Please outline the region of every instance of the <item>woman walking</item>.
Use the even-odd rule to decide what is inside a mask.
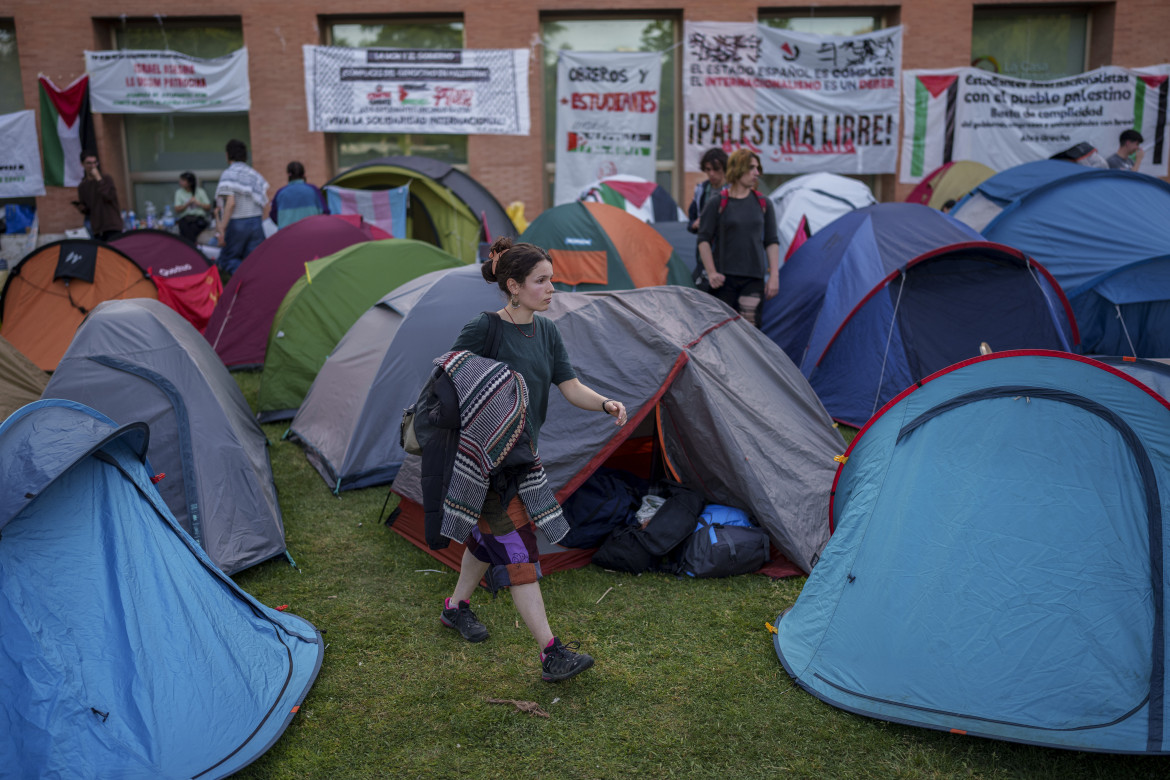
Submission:
[[[711,293],[740,313],[749,323],[757,324],[757,315],[762,299],[775,297],[778,290],[779,242],[774,210],[771,202],[756,190],[761,171],[760,158],[747,149],[738,149],[728,159],[726,174],[727,185],[716,196],[708,198],[702,209],[698,234],[698,252],[709,281]]]
[[[608,399],[582,384],[575,373],[556,325],[536,313],[548,310],[555,289],[552,285],[553,266],[547,251],[527,243],[512,245],[510,238],[495,243],[481,271],[486,281],[497,284],[509,302],[496,313],[501,319],[499,345],[494,358],[524,377],[528,398],[528,429],[534,452],[547,409],[550,384],[555,384],[568,401],[581,409],[602,412],[615,418],[616,425],[625,425],[627,412],[622,402]],[[470,608],[470,599],[480,581],[490,573],[492,583],[510,587],[515,605],[540,649],[543,680],[551,682],[568,679],[593,666],[593,658],[577,651],[578,642],[562,643],[550,628],[539,584],[541,576],[537,543],[532,520],[514,489],[505,492],[513,498],[505,501],[497,490],[489,487],[477,523],[466,540],[459,577],[453,593],[445,601],[441,616],[442,625],[455,629],[470,643],[488,639],[488,631]],[[484,353],[490,314],[484,312],[466,324],[452,349]]]

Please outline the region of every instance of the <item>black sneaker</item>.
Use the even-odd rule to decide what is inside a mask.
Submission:
[[[439,619],[444,626],[458,630],[462,637],[468,641],[474,643],[480,642],[489,638],[489,633],[485,625],[479,621],[476,615],[471,609],[468,601],[459,601],[457,608],[444,608]]]
[[[565,646],[559,639],[554,637],[552,646],[542,653],[542,679],[547,682],[556,682],[568,679],[592,667],[595,660],[587,654],[575,652],[581,643],[574,641]]]

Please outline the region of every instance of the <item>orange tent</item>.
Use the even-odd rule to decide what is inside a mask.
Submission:
[[[142,298],[158,299],[158,292],[153,282],[131,259],[108,244],[93,240],[65,240],[44,245],[23,258],[10,272],[0,296],[0,334],[44,371],[54,371],[68,347],[76,330],[88,313],[102,301],[113,299]]]

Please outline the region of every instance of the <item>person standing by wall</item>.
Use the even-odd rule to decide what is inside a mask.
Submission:
[[[779,241],[773,204],[756,189],[761,172],[760,157],[746,149],[739,149],[730,156],[727,167],[727,185],[703,206],[698,234],[700,260],[707,274],[712,294],[739,312],[747,321],[758,325],[757,317],[762,299],[774,297],[778,291]]]
[[[309,216],[329,213],[327,203],[320,189],[306,182],[304,166],[300,161],[290,161],[286,168],[289,183],[277,191],[272,200],[269,217],[280,229]]]
[[[222,274],[233,275],[242,262],[265,238],[262,225],[263,209],[267,202],[268,182],[255,170],[247,164],[247,146],[241,141],[232,138],[226,145],[225,149],[228,165],[217,184],[216,197],[219,207],[216,235],[219,244],[223,249],[217,261]]]
[[[97,152],[86,150],[80,154],[84,175],[77,189],[78,199],[72,203],[87,219],[91,237],[102,240],[108,240],[124,230],[116,188],[111,177],[102,173]]]
[[[510,587],[515,606],[540,648],[543,681],[553,682],[567,679],[593,666],[593,659],[587,654],[575,652],[576,643],[565,644],[551,632],[539,584],[541,573],[533,520],[519,494],[510,485],[502,496],[494,485],[489,487],[476,524],[467,538],[457,583],[440,614],[440,621],[472,643],[488,639],[488,630],[470,608],[470,599],[485,574],[496,585]],[[482,268],[483,279],[498,286],[510,301],[494,315],[500,317],[501,339],[495,358],[523,376],[529,397],[527,420],[534,453],[547,410],[549,386],[555,384],[569,403],[588,411],[599,411],[615,418],[616,425],[625,425],[627,412],[622,402],[605,398],[578,380],[556,325],[536,313],[546,311],[554,293],[552,260],[544,249],[525,243],[511,245],[510,238],[497,241]],[[484,313],[467,322],[452,349],[479,353],[485,350],[490,314]],[[537,519],[552,542],[558,541],[569,529],[557,511],[559,534],[544,525],[550,514]]]

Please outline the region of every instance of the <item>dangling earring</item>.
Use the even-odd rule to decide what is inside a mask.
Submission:
[[[514,309],[519,308],[520,304],[519,300],[517,295],[513,295],[510,300],[510,306]]]

